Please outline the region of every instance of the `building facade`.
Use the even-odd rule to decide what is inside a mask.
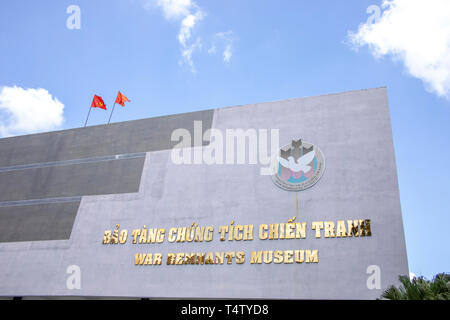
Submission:
[[[385,288],[398,282],[398,275],[408,274],[408,268],[386,87],[304,98],[217,109],[118,123],[0,139],[0,296],[83,297],[216,298],[358,299],[378,298]]]

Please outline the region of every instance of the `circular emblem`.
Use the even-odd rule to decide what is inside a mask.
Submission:
[[[276,164],[273,170],[272,178],[275,184],[281,188],[290,191],[301,191],[311,187],[320,179],[323,174],[325,167],[324,157],[320,149],[312,144],[300,140],[293,140],[292,143],[281,148],[277,156]]]

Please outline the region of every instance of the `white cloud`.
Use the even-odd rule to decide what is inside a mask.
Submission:
[[[230,62],[231,56],[232,56],[231,45],[227,45],[223,53],[223,57],[225,62]]]
[[[147,0],[144,5],[144,8],[149,9],[153,6],[155,6],[161,9],[165,18],[170,21],[180,22],[180,29],[177,37],[180,44],[183,61],[190,66],[192,71],[195,72],[195,69],[192,57],[194,51],[200,48],[201,39],[198,37],[193,43],[189,43],[192,37],[192,32],[194,28],[207,14],[192,0]]]
[[[180,28],[177,37],[180,47],[182,58],[180,64],[185,64],[189,66],[192,72],[196,72],[193,56],[194,52],[198,52],[202,50],[202,39],[198,35],[194,41],[193,32],[194,28],[206,17],[205,11],[197,5],[195,1],[191,0],[142,0],[144,3],[144,8],[148,10],[156,8],[161,10],[165,19],[172,22],[180,23]],[[208,54],[213,54],[217,53],[216,43],[220,43],[223,47],[222,53],[224,62],[229,63],[233,54],[233,31],[214,33],[211,47],[207,50]]]
[[[183,47],[187,47],[187,42],[191,37],[191,30],[194,28],[195,24],[203,18],[203,13],[200,12],[202,11],[198,11],[194,14],[190,14],[188,15],[182,20],[181,25],[180,31],[178,37],[178,39],[180,43]]]
[[[197,50],[200,50],[202,46],[200,39],[201,38],[197,38],[196,42],[187,47],[183,48],[182,52],[182,56],[184,60],[184,63],[188,64],[190,67],[192,72],[195,73],[196,71],[193,61],[192,56],[193,52]]]
[[[232,31],[228,31],[226,32],[219,32],[214,35],[213,41],[211,46],[209,50],[208,51],[209,54],[215,54],[217,51],[217,44],[218,42],[222,44],[224,48],[222,53],[224,62],[229,63],[231,59],[233,52],[233,33]]]
[[[209,50],[208,48],[208,53],[211,54],[215,54],[217,51],[217,49],[214,43],[213,43],[211,47],[210,48]]]
[[[416,278],[416,274],[412,272],[409,272],[409,276],[410,280],[414,280],[412,279]]]
[[[190,0],[157,0],[156,5],[161,8],[166,19],[178,19],[189,15],[192,8],[195,4]],[[151,4],[149,3],[146,5],[148,6]]]
[[[45,89],[25,89],[17,86],[9,87],[4,86],[0,91],[0,137],[4,137],[22,134],[26,134],[52,130],[60,127],[63,122],[63,113],[64,105],[55,97],[53,98],[51,94]]]
[[[450,98],[450,0],[384,0],[382,6],[383,12],[379,19],[371,19],[360,25],[356,33],[349,32],[349,40],[356,48],[367,45],[376,58],[389,55],[394,59],[402,61],[409,74],[422,80],[427,90],[444,97]]]

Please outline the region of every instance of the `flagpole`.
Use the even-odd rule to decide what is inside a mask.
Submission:
[[[92,107],[93,106],[90,106],[88,114],[84,127],[86,127],[90,114]]]
[[[115,104],[114,102],[113,108],[111,114],[109,118],[108,124],[109,124],[112,117],[113,112],[114,112],[116,102]]]

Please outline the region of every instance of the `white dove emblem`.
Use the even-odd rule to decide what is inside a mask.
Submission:
[[[315,150],[312,150],[298,159],[297,162],[294,160],[293,156],[289,156],[287,160],[281,157],[279,157],[279,161],[282,166],[290,169],[291,171],[296,172],[302,171],[306,174],[310,171],[312,167],[308,165],[314,159],[315,155]]]

